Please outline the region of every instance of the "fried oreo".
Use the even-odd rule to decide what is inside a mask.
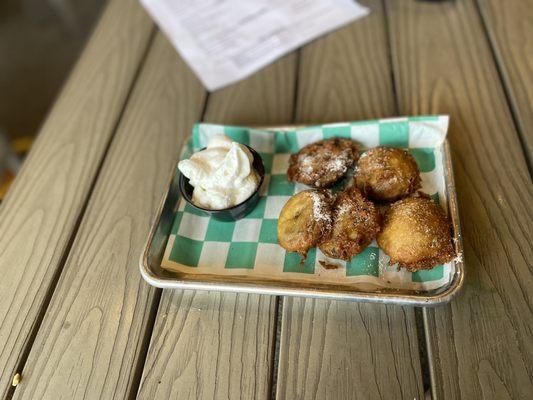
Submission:
[[[385,147],[377,147],[367,151],[362,155],[357,164],[356,175],[356,184],[363,194],[370,199],[379,202],[392,202],[405,197],[419,189],[421,185],[420,173],[415,159],[406,151],[402,149]]]
[[[377,238],[377,242],[384,252],[391,258],[390,265],[398,263],[398,268],[402,267],[412,272],[424,269],[430,269],[437,265],[451,261],[455,255],[453,248],[449,222],[443,209],[426,196],[410,197],[392,204],[385,216],[383,227]]]
[[[302,183],[311,186],[319,188],[328,187],[332,185],[345,175],[350,167],[354,165],[357,160],[359,155],[358,151],[359,147],[354,141],[348,139],[336,138],[332,138],[310,144],[302,148],[298,153],[291,155],[289,162],[289,167],[287,173],[289,181]]]
[[[327,256],[331,258],[340,259],[348,261],[367,247],[377,235],[380,229],[381,218],[378,210],[374,204],[363,197],[363,196],[356,186],[352,186],[338,195],[333,206],[333,226],[330,235],[326,236],[319,244],[320,250]]]

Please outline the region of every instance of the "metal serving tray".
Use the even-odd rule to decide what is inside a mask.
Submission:
[[[180,196],[176,163],[171,172],[166,191],[159,206],[140,259],[140,270],[142,277],[152,286],[167,289],[184,289],[239,292],[285,296],[295,296],[364,302],[422,306],[435,306],[449,302],[458,292],[464,281],[464,262],[462,258],[456,261],[454,275],[449,285],[445,287],[429,291],[402,290],[381,288],[377,290],[369,291],[350,290],[345,286],[337,286],[329,284],[318,284],[260,280],[251,278],[178,273],[161,268],[161,263],[174,218],[174,212]],[[463,247],[449,144],[447,138],[443,145],[444,165],[448,214],[451,218],[454,242],[456,254],[463,254]],[[270,127],[269,129],[283,129],[288,127]]]

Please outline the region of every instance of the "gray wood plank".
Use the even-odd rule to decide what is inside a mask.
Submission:
[[[533,157],[533,49],[530,44],[533,36],[533,1],[515,0],[508,0],[504,2],[496,0],[478,0],[478,5],[494,51],[511,103],[515,118],[522,136],[526,154],[529,160],[530,170]]]
[[[275,297],[226,293],[194,291],[169,290],[164,291],[158,313],[137,399],[269,399],[274,330]]]
[[[138,272],[139,252],[146,238],[169,173],[178,154],[180,145],[192,125],[201,115],[206,94],[202,86],[163,36],[158,34],[147,57],[104,164],[78,233],[22,374],[22,380],[15,390],[14,399],[124,399],[135,395],[155,310],[156,290],[145,283]]]
[[[425,311],[426,333],[428,340],[433,382],[434,399],[530,399],[533,395],[533,345],[531,334],[533,330],[532,299],[533,220],[532,215],[533,187],[497,71],[473,1],[459,1],[435,4],[403,0],[386,3],[391,36],[392,55],[400,109],[403,114],[449,113],[451,117],[450,136],[465,247],[466,283],[462,294],[449,305]]]
[[[204,118],[206,122],[216,123],[218,122],[244,126],[271,125],[290,123],[293,117],[294,105],[295,80],[297,73],[297,53],[292,53],[246,80],[216,92],[211,95],[208,102]]]
[[[323,301],[298,298],[285,298],[283,308],[277,392],[277,397],[283,399],[423,399],[423,391],[416,333],[416,326],[412,309],[393,306],[367,305],[336,301]]]
[[[409,308],[307,299],[285,299],[283,307],[277,390],[277,396],[281,399],[409,399],[424,397],[414,310]],[[371,15],[302,49],[300,63],[299,90],[297,101],[297,120],[307,122],[359,120],[395,115],[395,106],[383,10],[380,2],[371,2]]]
[[[275,297],[253,295],[165,290],[163,293],[156,320],[138,395],[138,399],[217,399],[222,398],[265,399],[270,397],[272,359],[275,336]],[[290,121],[292,115],[296,72],[296,55],[290,54],[246,80],[209,96],[205,121],[233,124],[266,125]]]
[[[30,154],[0,209],[0,343],[0,396],[4,395],[11,385],[13,374],[24,359],[24,353],[32,338],[32,331],[38,323],[49,298],[49,291],[54,285],[71,237],[77,228],[77,223],[110,140],[149,40],[153,25],[135,0],[112,0],[108,6],[42,128]]]
[[[391,69],[388,52],[384,15],[380,1],[360,1],[371,9],[370,15],[346,27],[332,33],[302,48],[299,66],[299,79],[296,109],[296,122],[313,123],[320,123],[373,118],[388,117],[396,113],[391,76]]]

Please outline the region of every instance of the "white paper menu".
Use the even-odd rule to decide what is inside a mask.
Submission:
[[[368,14],[368,9],[351,0],[141,0],[144,6],[208,90],[215,90],[235,82],[248,76],[281,56],[323,34],[347,24]]]

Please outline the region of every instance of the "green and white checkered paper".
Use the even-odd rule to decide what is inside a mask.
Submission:
[[[451,280],[455,267],[454,262],[436,267],[431,270],[412,273],[388,265],[389,258],[380,250],[375,242],[349,262],[329,259],[317,249],[312,249],[302,266],[298,254],[286,252],[277,242],[277,219],[282,208],[292,195],[308,187],[288,182],[286,174],[290,155],[306,145],[330,137],[350,138],[360,143],[365,149],[380,145],[407,148],[415,158],[421,173],[423,191],[429,194],[446,209],[446,193],[444,175],[443,142],[446,136],[448,125],[448,116],[426,116],[422,117],[407,117],[359,122],[333,124],[275,131],[208,124],[199,124],[194,127],[192,136],[185,146],[181,158],[187,158],[194,152],[205,146],[212,135],[223,133],[236,141],[250,146],[261,154],[266,171],[259,202],[251,214],[236,222],[221,222],[207,216],[180,199],[176,208],[175,219],[162,263],[163,268],[187,274],[210,274],[220,276],[252,277],[256,280],[261,279],[343,285],[368,290],[387,287],[399,289],[430,290],[447,285]],[[325,269],[320,263],[321,259],[340,267],[335,269]]]

